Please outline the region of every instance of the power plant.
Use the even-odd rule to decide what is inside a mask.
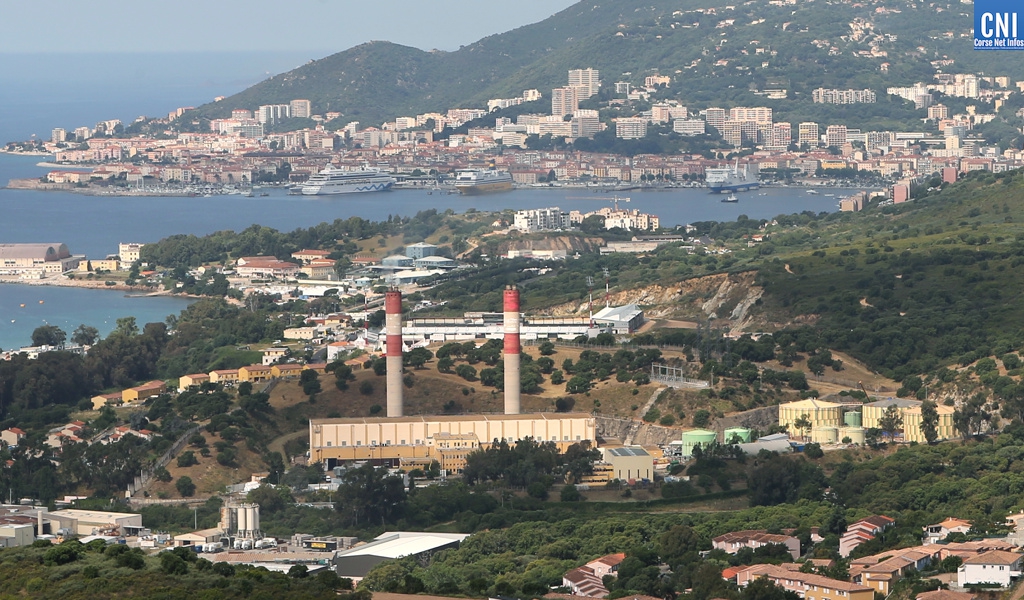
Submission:
[[[387,417],[311,419],[309,423],[310,462],[324,462],[328,469],[343,461],[366,460],[406,468],[425,467],[435,460],[449,473],[461,472],[467,454],[497,442],[511,443],[529,437],[540,442],[552,442],[563,452],[572,444],[586,441],[596,445],[596,419],[588,413],[549,413],[521,414],[521,384],[520,291],[514,286],[507,286],[503,294],[504,414],[481,414],[404,416],[402,293],[394,289],[385,293],[385,340]]]

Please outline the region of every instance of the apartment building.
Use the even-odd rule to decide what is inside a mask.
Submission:
[[[568,86],[577,89],[579,99],[586,99],[598,94],[601,83],[599,71],[593,68],[568,70]]]
[[[780,566],[770,565],[754,565],[739,572],[736,576],[738,586],[744,587],[754,580],[763,577],[768,579],[777,585],[787,590],[795,593],[806,600],[874,600],[874,590],[869,587],[852,583],[836,580],[819,575],[792,571]]]
[[[616,137],[624,139],[639,139],[647,136],[647,119],[636,117],[615,118],[615,127]]]
[[[565,87],[557,88],[552,89],[552,105],[551,114],[554,116],[559,116],[563,117],[575,113],[579,108],[579,93],[578,88],[569,86]]]

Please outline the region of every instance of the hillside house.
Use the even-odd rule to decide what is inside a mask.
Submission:
[[[968,521],[951,517],[937,524],[931,525],[924,527],[924,534],[923,543],[927,545],[942,541],[948,536],[953,533],[960,533],[965,534],[972,528],[972,523]]]
[[[848,557],[855,548],[860,545],[875,538],[875,536],[896,522],[892,519],[885,516],[875,515],[856,522],[848,526],[847,530],[840,539],[840,556],[844,558]]]
[[[785,546],[795,561],[801,555],[799,539],[790,535],[770,534],[765,530],[745,530],[743,531],[732,532],[713,538],[713,547],[724,551],[730,554],[735,554],[744,548],[755,549],[773,544]]]
[[[739,572],[736,576],[738,586],[744,587],[758,578],[765,577],[780,587],[797,594],[802,598],[821,600],[874,600],[874,592],[872,588],[848,582],[836,580],[820,575],[803,573],[799,571],[793,571],[776,565],[753,565]]]
[[[966,559],[958,569],[957,578],[958,585],[963,588],[974,585],[985,584],[994,584],[1004,588],[1008,587],[1021,576],[1022,561],[1024,561],[1024,555],[1013,552],[994,550]]]

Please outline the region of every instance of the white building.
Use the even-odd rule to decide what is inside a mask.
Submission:
[[[598,93],[601,84],[599,71],[588,67],[587,69],[568,70],[568,85],[577,89],[579,98],[584,99],[592,97]]]
[[[523,210],[515,212],[513,227],[524,232],[531,232],[547,230],[556,230],[569,229],[571,225],[569,213],[561,211],[559,207]]]
[[[616,137],[624,139],[639,139],[647,136],[647,119],[635,117],[616,118],[615,125]]]
[[[1011,583],[1020,577],[1022,562],[1024,555],[1020,554],[997,550],[993,550],[985,553],[967,558],[958,569],[958,586],[963,587],[982,584],[996,584],[1004,588],[1009,587]]]

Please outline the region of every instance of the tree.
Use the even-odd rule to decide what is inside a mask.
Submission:
[[[448,356],[444,356],[446,357],[439,358],[437,362],[437,368],[439,372],[444,373],[451,373],[454,365],[453,359]]]
[[[355,380],[355,376],[351,367],[342,363],[340,364],[336,364],[333,370],[335,377],[335,384],[338,389],[343,391],[348,389],[348,383]]]
[[[301,372],[300,379],[300,384],[305,394],[311,396],[321,391],[321,387],[318,373],[311,369],[306,369]]]
[[[883,416],[878,420],[879,428],[888,439],[893,439],[896,433],[901,431],[903,426],[903,419],[897,406],[891,405],[885,409]]]
[[[570,484],[563,487],[560,493],[560,502],[578,502],[584,499],[575,485]]]
[[[196,459],[193,451],[189,450],[184,452],[178,456],[177,461],[177,466],[180,468],[186,468],[193,465],[198,464],[198,460]]]
[[[549,356],[555,353],[555,345],[550,341],[543,341],[538,347],[539,351],[542,356]]]
[[[176,489],[182,497],[190,497],[194,495],[196,487],[190,477],[186,476],[181,476],[175,484]]]
[[[793,422],[793,426],[795,427],[802,437],[806,437],[806,433],[803,433],[810,430],[812,426],[807,414],[803,414]]]
[[[135,316],[129,316],[116,319],[116,326],[114,332],[116,334],[128,337],[138,335],[139,331]]]
[[[99,338],[99,331],[95,328],[81,323],[73,332],[70,340],[75,344],[82,346],[90,346],[96,343]]]
[[[238,384],[237,391],[239,396],[242,397],[248,396],[252,394],[253,386],[252,381],[244,381]]]
[[[35,329],[32,333],[31,338],[33,346],[50,346],[59,348],[63,347],[66,340],[66,333],[58,327],[53,325],[43,325]]]
[[[427,361],[433,358],[433,353],[429,350],[425,348],[415,348],[403,355],[405,364],[411,366],[416,369],[419,369],[423,367]]]
[[[937,406],[932,400],[925,400],[921,406],[921,422],[920,429],[928,444],[933,444],[938,438],[938,432],[937,428],[939,416],[938,417]]]

